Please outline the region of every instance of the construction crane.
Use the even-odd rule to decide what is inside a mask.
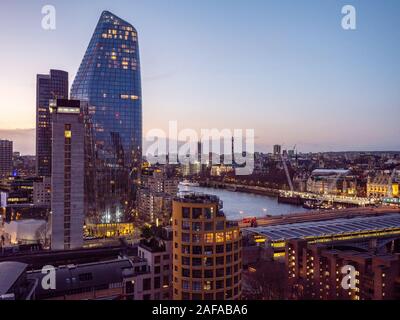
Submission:
[[[288,168],[286,161],[287,161],[287,157],[285,154],[285,156],[281,153],[280,155],[283,165],[286,176],[289,186],[291,192],[293,193],[294,191],[293,183],[292,182]]]

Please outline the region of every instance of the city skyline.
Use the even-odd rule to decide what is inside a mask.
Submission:
[[[400,94],[396,87],[400,76],[398,59],[400,48],[395,42],[399,34],[399,22],[396,16],[400,11],[400,5],[394,1],[375,3],[371,1],[351,1],[357,9],[357,30],[347,32],[341,28],[341,11],[344,1],[323,4],[312,1],[295,4],[273,1],[254,1],[251,7],[240,1],[226,1],[189,4],[177,0],[171,7],[161,0],[150,4],[140,1],[97,1],[93,4],[53,1],[57,14],[57,30],[45,31],[40,27],[42,2],[28,3],[5,1],[3,5],[8,11],[10,17],[20,16],[24,26],[6,17],[0,22],[10,30],[5,36],[9,49],[0,53],[2,67],[0,104],[11,106],[3,111],[0,123],[0,138],[15,140],[15,150],[27,154],[34,154],[35,90],[34,77],[51,69],[59,69],[69,72],[71,84],[99,15],[105,9],[133,23],[138,30],[141,49],[143,76],[143,90],[144,134],[152,128],[166,128],[169,120],[177,120],[181,128],[255,128],[256,151],[270,152],[274,143],[284,144],[289,149],[296,143],[300,151],[367,151],[400,150],[396,120],[399,110]],[[31,59],[23,59],[26,48],[30,48]]]

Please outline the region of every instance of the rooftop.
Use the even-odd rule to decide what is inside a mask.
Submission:
[[[3,262],[1,263],[0,264],[0,296],[6,294],[7,294],[14,284],[21,276],[25,271],[28,265],[23,263],[15,262]]]
[[[85,288],[103,286],[107,287],[111,284],[116,283],[122,283],[124,278],[131,277],[135,274],[134,271],[135,264],[146,266],[145,261],[141,259],[137,261],[125,258],[111,260],[77,265],[73,264],[60,266],[56,269],[56,290],[50,293],[39,286],[36,291],[38,298],[44,298],[49,295],[55,297],[61,295],[70,290],[77,290]],[[40,283],[44,275],[39,269],[38,271],[28,272],[28,279],[37,279]]]
[[[174,201],[178,202],[187,203],[212,204],[218,204],[218,206],[221,202],[219,198],[217,196],[208,194],[198,193],[193,193],[189,192],[191,193],[180,193],[176,198],[175,196]]]
[[[361,217],[349,219],[344,218],[325,221],[321,221],[289,224],[273,226],[269,226],[254,228],[246,228],[243,230],[269,238],[272,241],[283,241],[292,239],[312,237],[330,236],[360,232],[376,231],[380,231],[389,229],[400,228],[400,214],[393,214],[375,217]]]

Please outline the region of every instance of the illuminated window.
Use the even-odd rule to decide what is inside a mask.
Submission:
[[[210,281],[205,281],[204,284],[204,290],[212,290],[212,282]]]
[[[205,234],[204,237],[204,241],[207,243],[213,243],[214,241],[214,234],[212,233],[207,233],[209,234]]]
[[[230,232],[227,232],[226,235],[226,241],[232,241],[233,239],[231,230]]]
[[[72,136],[72,132],[69,130],[65,130],[65,138],[71,138]]]
[[[219,243],[224,242],[224,233],[216,233],[216,242]]]

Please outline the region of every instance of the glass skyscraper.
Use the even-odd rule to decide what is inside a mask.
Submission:
[[[110,12],[104,11],[101,16],[88,47],[71,89],[71,98],[88,101],[89,111],[93,127],[93,133],[95,160],[95,173],[96,213],[102,222],[117,221],[123,219],[123,215],[134,204],[134,187],[141,160],[142,138],[142,104],[139,50],[137,32],[133,26]]]
[[[37,75],[36,114],[36,172],[39,177],[51,177],[51,156],[52,152],[51,145],[52,145],[51,138],[52,138],[51,123],[49,107],[49,101],[56,98],[64,99],[68,98],[68,72],[57,70],[50,70],[50,75],[45,75],[41,74]]]

